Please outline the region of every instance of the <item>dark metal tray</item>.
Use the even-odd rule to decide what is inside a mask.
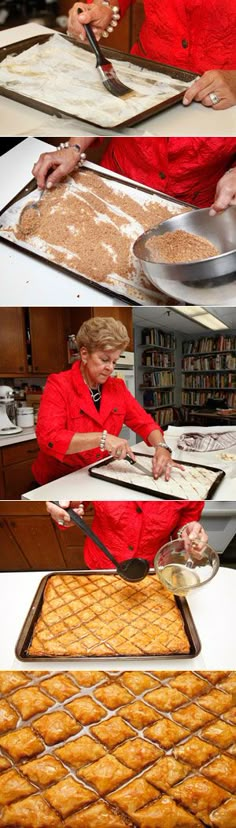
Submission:
[[[42,607],[45,588],[50,578],[56,575],[68,575],[68,574],[81,576],[98,575],[114,576],[114,570],[101,570],[82,570],[72,571],[68,570],[54,573],[53,572],[43,578],[40,583],[22,628],[15,648],[15,652],[18,659],[25,662],[57,661],[63,662],[68,661],[87,661],[88,659],[93,663],[102,658],[104,661],[104,656],[85,656],[72,657],[70,656],[32,656],[28,654],[28,648],[30,644],[35,624],[40,614]],[[148,660],[155,661],[159,658],[168,660],[171,658],[183,659],[196,657],[200,653],[201,647],[201,643],[192,616],[188,603],[184,597],[175,596],[176,604],[181,614],[184,624],[185,632],[188,638],[190,647],[189,653],[173,653],[166,655],[156,655],[130,656],[116,655],[106,656],[106,658],[121,660],[121,659],[134,661],[137,658],[145,662]],[[150,569],[149,574],[156,577],[154,569]]]
[[[196,73],[190,72],[142,58],[109,48],[104,48],[103,51],[108,58],[122,61],[126,61],[153,71],[160,72],[178,80],[188,83],[197,77]],[[50,115],[61,117],[72,117],[82,122],[95,126],[104,131],[104,127],[102,127],[94,121],[90,121],[67,111],[52,106],[25,95],[16,92],[0,85],[0,94],[6,97],[28,106],[44,112]],[[140,122],[155,115],[159,112],[181,101],[184,95],[184,89],[170,98],[112,127],[111,132],[115,129],[120,129],[133,126]],[[48,41],[54,34],[39,35],[0,48],[0,62],[8,56],[12,54],[17,55],[37,44],[42,44]],[[90,47],[83,44],[78,44],[78,41],[61,33],[61,37],[70,41],[79,48],[91,52]]]
[[[89,468],[89,474],[92,476],[107,482],[127,488],[162,499],[167,500],[185,500],[182,498],[161,492],[155,492],[144,486],[132,484],[121,481],[110,479],[106,476],[102,475],[102,471],[103,467],[107,466],[115,460],[110,457],[97,463],[96,466]],[[204,500],[210,500],[217,489],[225,474],[223,470],[208,466],[202,466],[199,464],[191,462],[183,461],[185,466],[192,466],[198,468],[203,468],[210,471],[218,472],[218,476],[208,491],[207,497]],[[143,453],[135,452],[135,457],[145,457],[150,456]]]
[[[30,249],[16,240],[8,239],[1,231],[1,217],[11,206],[36,190],[37,186],[35,178],[33,178],[0,210],[0,239],[6,244],[23,251],[23,253],[33,258],[36,256],[40,261],[48,263],[55,270],[59,270],[68,276],[78,279],[83,283],[93,287],[97,290],[105,294],[122,300],[126,304],[134,306],[139,306],[140,302],[128,297],[125,293],[114,288],[105,286],[98,281],[78,272],[76,272],[65,266],[52,260],[52,259],[41,254],[39,249],[34,248]],[[124,187],[127,186],[135,190],[141,191],[151,195],[156,195],[168,202],[193,209],[193,205],[186,202],[181,202],[174,197],[171,197],[159,191],[134,181],[124,182]],[[100,177],[113,181],[122,181],[122,176],[117,173],[117,176],[111,175],[104,167],[99,170],[90,170]],[[159,296],[164,301],[164,295],[166,298],[166,303],[177,304],[177,302],[157,289],[155,289],[158,303]],[[84,170],[87,174],[90,168],[87,165]],[[80,175],[83,175],[83,169],[80,170]],[[150,283],[150,290],[154,289]]]

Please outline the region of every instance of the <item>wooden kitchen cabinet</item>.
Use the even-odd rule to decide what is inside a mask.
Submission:
[[[0,310],[0,376],[10,376],[13,374],[17,376],[24,376],[27,372],[27,362],[26,341],[24,315],[24,309],[17,307],[2,307]]]
[[[45,501],[33,503],[27,501],[17,502],[8,501],[7,503],[0,503],[0,543],[1,547],[0,558],[0,571],[27,570],[47,570],[51,571],[86,568],[83,555],[84,539],[84,534],[77,526],[66,529],[60,529],[46,512]],[[91,524],[93,517],[93,508],[90,504],[86,512],[85,521]]]
[[[68,365],[67,354],[66,331],[67,316],[64,308],[55,308],[51,307],[45,308],[35,307],[29,309],[32,356],[32,374],[45,374],[66,369]]]
[[[28,440],[22,443],[7,446],[1,449],[0,456],[0,474],[2,475],[3,491],[2,497],[6,499],[20,498],[23,492],[31,490],[34,482],[32,471],[32,463],[38,452],[37,439],[33,440]]]

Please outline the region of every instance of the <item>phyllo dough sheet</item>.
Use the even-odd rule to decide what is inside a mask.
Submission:
[[[123,97],[115,97],[105,88],[95,67],[95,57],[59,34],[55,34],[45,43],[37,44],[17,55],[8,55],[0,65],[0,85],[33,99],[52,106],[68,114],[87,120],[105,128],[112,128],[137,115],[177,95],[186,89],[190,84],[161,73],[137,66],[126,61],[111,60],[121,82],[133,90],[134,94]]]
[[[126,460],[115,460],[103,465],[97,465],[91,470],[95,477],[97,472],[103,478],[115,483],[122,483],[137,488],[141,487],[152,494],[162,497],[190,500],[198,500],[207,499],[211,487],[215,484],[221,473],[218,469],[209,469],[202,466],[194,466],[186,465],[181,462],[182,471],[177,467],[171,468],[171,477],[167,482],[163,475],[156,480],[149,475],[152,470],[152,457],[143,456],[137,459],[147,470],[147,475]]]
[[[136,828],[236,828],[236,805],[235,708],[236,672],[104,672],[98,671],[42,672],[2,671],[0,675],[0,825],[6,828]]]
[[[190,644],[184,626],[182,615],[176,603],[174,596],[161,585],[156,578],[149,575],[141,582],[132,584],[126,583],[117,575],[88,575],[58,574],[50,577],[45,587],[41,611],[34,628],[31,642],[28,649],[28,656],[74,656],[113,657],[117,655],[129,656],[154,655],[164,655],[174,653],[186,654],[190,652]]]

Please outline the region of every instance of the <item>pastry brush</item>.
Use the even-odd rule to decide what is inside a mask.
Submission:
[[[110,93],[118,97],[122,97],[131,94],[135,95],[134,90],[122,83],[117,76],[112,63],[105,57],[100,48],[94,34],[90,24],[83,24],[89,42],[96,57],[96,67],[100,75],[103,84]],[[76,13],[81,14],[84,10],[78,8]]]

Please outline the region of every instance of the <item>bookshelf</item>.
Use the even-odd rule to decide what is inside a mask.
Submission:
[[[141,329],[141,345],[140,343],[141,354],[139,368],[139,388],[142,393],[142,404],[145,410],[152,414],[154,420],[164,427],[173,422],[173,406],[175,403],[175,355],[176,341],[173,334],[149,327]]]
[[[191,340],[183,342],[182,351],[182,405],[187,408],[197,406],[204,406],[210,396],[219,399],[219,408],[221,400],[226,400],[228,408],[236,408],[236,335],[218,336],[204,337],[198,340]]]

